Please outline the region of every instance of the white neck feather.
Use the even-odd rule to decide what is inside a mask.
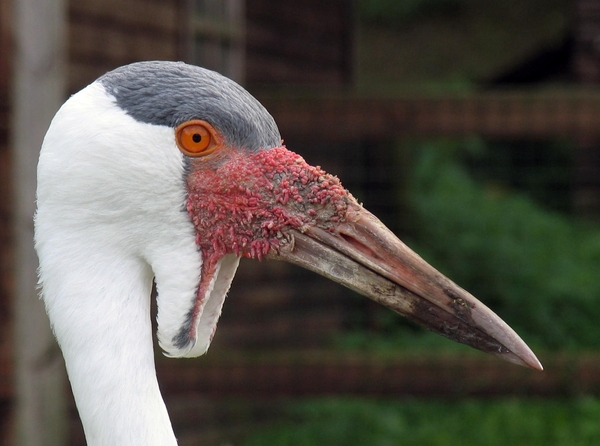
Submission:
[[[150,294],[152,283],[152,273],[148,265],[140,259],[114,259],[114,245],[107,249],[97,246],[94,252],[81,253],[77,275],[66,271],[54,270],[56,279],[44,278],[44,295],[57,337],[60,341],[74,394],[89,445],[116,446],[133,445],[158,446],[177,445],[164,403],[161,397],[155,371],[150,316]]]
[[[70,98],[56,115],[45,138],[38,167],[38,209],[36,215],[36,248],[40,262],[40,283],[47,310],[63,353],[89,446],[175,445],[176,441],[160,394],[155,372],[149,304],[153,274],[158,283],[159,327],[165,339],[170,340],[194,302],[200,274],[201,258],[196,245],[193,227],[185,210],[185,184],[183,160],[175,145],[172,129],[137,122],[123,112],[98,84],[93,84]]]

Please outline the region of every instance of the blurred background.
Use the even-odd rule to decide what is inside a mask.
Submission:
[[[61,62],[53,78],[61,101],[112,68],[138,60],[180,60],[214,69],[240,82],[272,112],[288,147],[338,176],[352,193],[430,263],[489,305],[537,352],[546,369],[542,374],[509,364],[428,333],[387,310],[319,276],[284,263],[242,260],[209,355],[194,360],[173,360],[156,353],[160,383],[181,445],[507,445],[587,445],[600,443],[600,19],[600,0],[513,0],[495,3],[470,0],[91,0],[49,2],[59,11],[56,30],[60,51],[47,60]],[[20,197],[19,129],[37,119],[18,112],[21,61],[28,57],[20,40],[37,29],[24,29],[15,17],[31,17],[18,0],[0,0],[0,443],[14,444],[21,405],[19,357],[29,349],[19,346],[23,314],[16,301],[22,255],[18,251]],[[64,428],[67,445],[84,445],[83,434],[66,380],[58,378],[49,392],[65,402],[43,406]],[[45,358],[61,358],[55,348],[44,345]],[[42,369],[55,360],[39,360],[34,366]],[[63,376],[62,366],[52,366],[49,373]]]

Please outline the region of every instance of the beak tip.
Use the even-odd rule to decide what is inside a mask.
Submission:
[[[497,356],[510,362],[526,367],[539,371],[543,371],[544,370],[543,366],[536,356],[526,345],[524,350],[519,352],[518,354],[511,351],[504,353],[499,353]]]
[[[525,361],[526,365],[533,369],[537,370],[538,371],[542,371],[544,370],[543,366],[536,356],[532,354],[532,357],[527,361]]]

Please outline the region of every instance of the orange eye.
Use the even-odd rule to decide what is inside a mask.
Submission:
[[[201,120],[190,120],[178,126],[175,131],[177,144],[180,150],[185,154],[189,156],[204,156],[213,152],[218,146],[218,140],[216,136],[216,130],[209,124]]]

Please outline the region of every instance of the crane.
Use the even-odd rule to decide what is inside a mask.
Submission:
[[[540,362],[516,333],[487,307],[422,260],[342,187],[340,180],[285,148],[273,117],[242,86],[212,71],[179,62],[151,61],[131,64],[110,71],[68,99],[56,114],[43,141],[38,164],[37,210],[35,217],[35,245],[39,260],[39,281],[48,316],[62,351],[88,445],[176,445],[176,441],[156,377],[150,311],[150,297],[154,279],[157,290],[157,336],[160,347],[169,357],[192,357],[204,354],[211,343],[226,295],[241,258],[284,260],[309,269],[361,293],[437,333],[518,364],[542,370]]]

